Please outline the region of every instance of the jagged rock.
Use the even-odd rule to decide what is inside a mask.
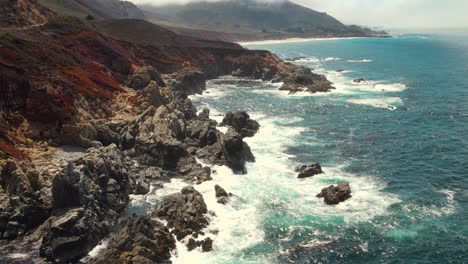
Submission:
[[[147,165],[154,166],[158,166],[164,169],[176,169],[179,159],[188,155],[186,148],[180,141],[186,137],[186,121],[182,112],[176,111],[172,111],[165,106],[161,106],[156,109],[151,107],[138,118],[134,121],[135,139],[135,144],[134,149],[140,162]]]
[[[321,167],[319,163],[315,163],[310,165],[305,165],[297,166],[295,170],[295,171],[299,173],[297,177],[300,178],[304,178],[311,177],[318,174],[322,174],[323,172]]]
[[[306,91],[313,93],[320,92],[327,92],[334,89],[331,82],[323,75],[315,74],[309,69],[302,66],[298,66],[290,64],[286,64],[286,65],[281,72],[277,74],[273,80],[273,82],[284,82],[280,90],[288,91],[291,93]]]
[[[95,264],[122,263],[170,263],[171,251],[175,249],[175,240],[169,231],[164,225],[157,221],[153,220],[148,216],[133,216],[126,220],[127,222],[119,232],[115,234],[106,247],[95,259],[91,259],[88,263]]]
[[[221,133],[218,134],[219,139],[214,144],[205,146],[205,147],[197,151],[197,155],[201,158],[212,164],[222,165],[226,165],[231,168],[234,172],[239,173],[246,173],[246,169],[245,166],[246,162],[255,162],[255,158],[252,153],[249,146],[243,140],[240,134],[236,132],[233,128],[229,128],[226,134],[224,135]]]
[[[191,237],[187,243],[187,248],[190,252],[191,251],[198,247],[201,247],[203,252],[207,252],[212,251],[213,247],[213,240],[209,237],[205,239],[204,240],[198,241],[192,238]]]
[[[135,74],[130,77],[128,82],[128,86],[136,90],[140,90],[145,88],[152,82],[150,81],[155,81],[159,87],[160,86],[165,87],[166,85],[160,74],[154,68],[150,66],[146,66],[139,69]]]
[[[178,170],[178,172],[183,176],[186,181],[198,184],[212,179],[211,176],[211,170],[210,168],[205,166],[205,167],[198,163],[195,158],[191,156],[191,157],[184,158],[180,159],[178,165],[177,164]]]
[[[360,79],[354,79],[353,82],[354,83],[358,84],[366,82],[366,80],[362,78],[358,78]]]
[[[215,197],[217,198],[217,202],[221,204],[227,204],[229,201],[230,196],[232,196],[232,194],[226,192],[221,186],[217,185],[215,185]]]
[[[169,86],[177,93],[181,93],[187,95],[197,94],[201,94],[205,90],[206,86],[206,81],[205,83],[206,78],[204,73],[200,71],[188,70],[182,70],[171,75],[170,78],[172,78],[172,84]]]
[[[33,167],[26,163],[15,161],[11,160],[0,160],[0,233],[3,233],[3,237],[7,239],[13,239],[29,230],[38,226],[47,218],[50,212],[50,201],[46,198],[48,192],[40,178],[39,174]]]
[[[323,197],[325,203],[331,205],[346,201],[347,199],[351,198],[351,190],[350,186],[348,182],[342,181],[343,182],[339,182],[337,186],[332,185],[328,187],[321,190],[321,193],[318,194],[317,197],[321,198]]]
[[[189,123],[187,130],[189,138],[193,140],[195,144],[199,147],[210,146],[219,140],[219,136],[216,127],[216,122],[210,120],[204,119],[199,120],[194,120]]]
[[[202,120],[209,120],[210,114],[210,110],[208,108],[204,108],[200,114],[198,116],[199,119]]]
[[[147,194],[150,190],[150,184],[148,182],[144,181],[138,181],[136,187],[135,194],[142,195],[143,195]]]
[[[53,179],[52,189],[53,205],[54,211],[51,219],[52,223],[49,229],[45,230],[40,249],[40,255],[48,260],[56,262],[65,262],[74,261],[81,258],[99,242],[104,236],[108,234],[115,223],[114,219],[125,209],[129,201],[129,195],[132,191],[128,172],[128,165],[124,162],[123,157],[115,144],[98,149],[91,149],[81,158],[69,163],[67,167]]]
[[[191,234],[197,234],[209,224],[207,216],[208,211],[202,195],[192,187],[186,187],[182,189],[181,193],[177,193],[166,197],[154,207],[151,216],[160,218],[167,221],[167,226],[170,228],[172,233],[180,240]]]
[[[226,160],[226,164],[236,172],[246,172],[245,163],[248,161],[255,161],[254,157],[250,150],[250,148],[247,143],[243,142],[242,137],[235,130],[229,129],[225,135],[223,141],[224,145],[223,147]]]
[[[240,133],[242,137],[250,137],[254,136],[257,131],[258,131],[260,127],[259,123],[254,120],[250,119],[250,116],[244,111],[238,111],[234,113],[230,112],[227,112],[221,124],[222,127],[224,125],[231,126],[236,130],[236,132]]]

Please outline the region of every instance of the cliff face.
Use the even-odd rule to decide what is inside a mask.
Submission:
[[[204,41],[183,37],[165,29],[137,20],[107,21],[105,25],[92,28],[73,17],[52,17],[42,26],[40,18],[30,15],[31,19],[27,27],[2,27],[0,31],[0,240],[16,240],[8,244],[8,251],[0,244],[3,253],[26,244],[24,251],[51,261],[62,263],[77,260],[84,256],[119,223],[115,221],[124,213],[130,201],[129,194],[147,194],[150,185],[159,186],[173,178],[180,178],[189,183],[197,184],[211,179],[211,169],[199,163],[198,158],[209,164],[225,165],[240,174],[246,171],[246,163],[256,161],[253,153],[236,130],[230,129],[225,133],[219,132],[207,109],[200,115],[186,96],[204,91],[206,78],[229,75],[284,82],[284,88],[294,92],[301,87],[313,92],[332,88],[323,76],[313,74],[310,70],[283,62],[268,51],[249,51],[235,44],[218,41]],[[206,209],[201,196],[191,189],[174,198],[181,209],[175,216],[165,215],[170,222],[174,222],[174,229],[169,230],[150,219],[130,219],[120,236],[129,236],[142,228],[149,240],[162,241],[166,246],[156,253],[164,257],[159,261],[167,261],[173,248],[173,235],[183,237],[200,231],[177,221],[178,215],[190,216],[194,209],[199,211],[193,225],[206,218]],[[118,259],[143,258],[138,254],[139,243],[122,245],[117,240],[109,253]],[[32,0],[31,5],[23,6],[14,17],[19,21],[24,11],[37,14],[36,2]],[[211,239],[207,238],[203,241],[192,241],[190,247],[202,246],[204,251],[210,249]],[[151,227],[159,228],[164,235],[155,237],[147,230]],[[9,262],[8,255],[0,256],[0,262]],[[120,31],[114,29],[125,27],[129,29]],[[189,200],[196,195],[197,202]],[[133,253],[130,257],[123,249]],[[158,259],[151,255],[146,259]]]

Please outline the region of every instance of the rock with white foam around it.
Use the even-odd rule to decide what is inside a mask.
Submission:
[[[348,182],[344,181],[340,182],[339,182],[337,186],[332,185],[326,188],[322,189],[321,193],[318,194],[317,197],[322,198],[324,198],[324,202],[327,204],[332,205],[337,204],[341,202],[343,202],[351,198],[351,188]]]
[[[321,167],[319,163],[313,163],[315,164],[297,166],[295,170],[295,171],[299,173],[298,176],[298,178],[306,178],[311,177],[318,174],[322,174],[323,172]]]
[[[215,185],[215,190],[216,194],[217,202],[221,204],[226,204],[229,202],[230,198],[233,194],[226,192],[221,186],[217,185]]]

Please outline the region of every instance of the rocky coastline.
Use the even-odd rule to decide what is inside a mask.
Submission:
[[[206,80],[225,75],[283,83],[281,89],[294,93],[302,91],[324,92],[334,88],[324,76],[315,74],[309,69],[284,62],[268,51],[250,51],[230,43],[193,43],[181,46],[168,43],[164,46],[143,45],[119,40],[92,30],[78,20],[55,17],[47,10],[47,22],[38,26],[32,21],[22,21],[22,28],[7,28],[0,31],[0,207],[0,247],[16,254],[25,254],[36,263],[76,263],[85,257],[101,240],[113,237],[97,258],[85,259],[90,263],[170,263],[171,252],[175,249],[176,240],[183,241],[190,250],[200,247],[202,251],[211,251],[213,240],[203,230],[213,216],[200,194],[192,187],[184,188],[181,192],[165,198],[144,216],[126,216],[131,194],[146,194],[153,188],[160,188],[171,179],[178,178],[195,186],[211,179],[211,168],[201,163],[212,165],[225,165],[238,174],[246,173],[246,163],[255,161],[254,155],[243,138],[252,136],[262,127],[244,112],[228,113],[222,125],[229,126],[226,133],[219,131],[217,122],[211,119],[209,108],[199,113],[187,96],[204,91]],[[231,195],[218,186],[219,203],[227,204]],[[6,254],[0,258],[0,262],[16,263],[14,256]],[[74,147],[77,151],[68,151],[67,147]]]

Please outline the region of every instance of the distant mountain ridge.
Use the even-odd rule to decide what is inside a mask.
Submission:
[[[145,17],[144,12],[131,2],[127,1],[113,0],[38,0],[42,5],[61,14],[64,14],[83,18],[87,17],[95,19],[144,19]]]
[[[163,17],[170,17],[164,22],[170,25],[175,25],[207,30],[238,34],[256,34],[257,38],[270,38],[276,36],[286,37],[291,36],[326,37],[365,37],[384,36],[384,32],[377,32],[369,29],[356,26],[347,26],[328,14],[310,9],[286,0],[275,2],[270,2],[251,0],[227,0],[216,2],[194,2],[183,5],[170,5],[162,6],[140,5],[141,9],[162,15],[158,19],[159,21]]]

